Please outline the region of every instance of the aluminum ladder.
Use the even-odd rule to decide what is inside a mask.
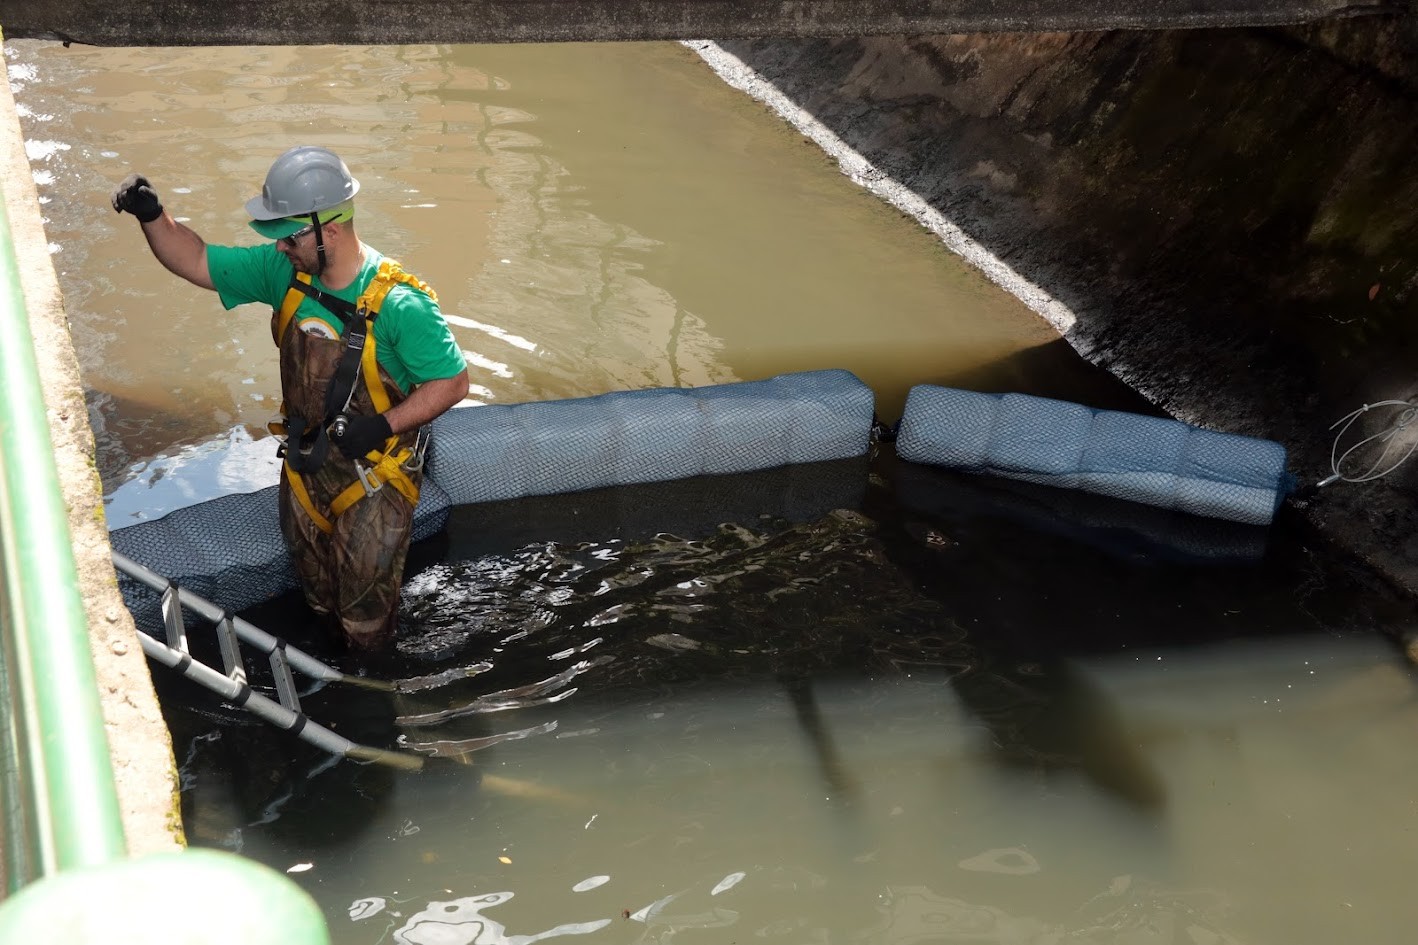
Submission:
[[[160,575],[119,552],[111,552],[116,570],[160,592],[166,640],[160,640],[140,629],[137,633],[146,656],[190,679],[234,705],[334,755],[361,762],[376,763],[411,770],[423,768],[426,757],[413,752],[382,749],[355,743],[310,719],[302,710],[294,676],[295,671],[322,683],[335,682],[385,692],[395,692],[403,688],[394,683],[346,674],[320,661]],[[223,672],[205,664],[190,654],[183,608],[214,625],[223,663]],[[254,690],[247,681],[241,648],[243,642],[269,657],[277,698],[273,699]]]

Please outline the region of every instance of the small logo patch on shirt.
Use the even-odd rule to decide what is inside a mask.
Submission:
[[[330,339],[337,339],[339,335],[332,326],[318,318],[312,317],[301,320],[298,324],[301,330],[308,334]]]

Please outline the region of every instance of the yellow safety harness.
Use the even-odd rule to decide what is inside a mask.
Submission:
[[[423,435],[417,438],[414,446],[398,449],[399,436],[395,435],[386,440],[382,447],[371,451],[363,458],[371,465],[364,467],[357,459],[354,464],[358,479],[333,498],[327,516],[317,508],[301,472],[292,467],[290,456],[293,446],[287,441],[285,469],[292,493],[316,525],[325,533],[333,532],[333,521],[360,500],[387,485],[391,486],[413,506],[418,503],[419,489],[407,473],[422,466]],[[390,408],[389,395],[379,377],[373,324],[388,293],[395,285],[404,284],[423,292],[436,301],[436,293],[425,282],[404,271],[394,260],[381,260],[376,274],[354,305],[353,319],[363,320],[364,341],[359,356],[359,370],[374,409],[381,414]],[[296,273],[273,323],[273,332],[278,348],[302,300],[309,295],[321,301],[308,273]],[[283,416],[283,421],[269,425],[273,433],[286,434]],[[346,338],[354,326],[346,325]]]

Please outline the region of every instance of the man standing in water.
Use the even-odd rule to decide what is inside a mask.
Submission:
[[[324,148],[300,145],[281,154],[269,168],[261,194],[246,203],[252,229],[273,242],[253,247],[212,246],[165,211],[153,186],[142,176],[133,173],[113,191],[113,208],[137,216],[153,255],[166,269],[200,287],[216,291],[224,308],[258,301],[272,306],[272,332],[279,351],[284,418],[273,429],[284,436],[280,499],[280,524],[309,606],[332,622],[350,647],[373,650],[393,641],[399,595],[430,422],[468,395],[467,366],[430,287],[357,238],[353,199],[360,186],[341,159]]]

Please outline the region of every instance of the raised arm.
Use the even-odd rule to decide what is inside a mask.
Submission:
[[[193,230],[178,222],[164,210],[155,190],[146,178],[137,174],[130,174],[114,191],[111,201],[115,211],[132,213],[140,221],[146,240],[155,257],[165,268],[195,285],[210,290],[215,288],[208,270],[205,242]]]

